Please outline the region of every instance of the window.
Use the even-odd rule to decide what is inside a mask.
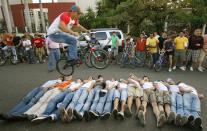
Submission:
[[[97,40],[106,40],[107,38],[106,32],[96,32],[95,35]]]
[[[116,34],[119,38],[120,39],[121,39],[121,35],[120,32],[116,32]],[[113,34],[113,32],[109,32],[110,34],[111,37]]]

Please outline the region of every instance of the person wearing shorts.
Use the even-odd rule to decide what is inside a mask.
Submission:
[[[204,36],[204,42],[200,52],[199,61],[198,71],[203,72],[205,69],[202,65],[205,60],[206,60],[207,54],[207,34],[205,35]]]
[[[117,60],[118,52],[119,39],[117,35],[116,36],[116,31],[115,33],[114,31],[110,39],[107,44],[107,46],[110,42],[111,40],[112,42],[110,54],[110,61],[112,61],[112,58],[114,55],[116,62],[117,63],[118,58]]]

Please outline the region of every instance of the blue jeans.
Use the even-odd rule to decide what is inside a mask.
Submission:
[[[197,95],[196,95],[192,93],[186,93],[183,95],[184,109],[184,115],[188,116],[192,115],[194,116],[194,120],[195,119],[200,117],[201,108],[200,107],[200,101]]]
[[[96,107],[92,105],[91,110],[91,111],[95,111],[98,112],[100,116],[101,115],[102,115],[104,107],[107,97],[108,92],[105,96],[101,97],[100,98],[97,105],[96,106]],[[95,110],[94,109],[95,107]]]
[[[114,92],[114,97],[113,101],[115,98],[119,98],[120,101],[125,101],[126,103],[128,95],[127,93],[127,89],[122,89],[121,94],[120,92],[117,88]]]
[[[97,88],[95,92],[95,96],[93,100],[93,102],[91,106],[90,111],[95,111],[99,101],[100,96],[99,98],[99,93],[101,90],[101,88]]]
[[[153,65],[155,65],[159,57],[159,54],[157,53],[152,53],[153,61]]]
[[[83,114],[84,112],[89,110],[92,103],[95,99],[94,97],[97,97],[94,95],[98,95],[96,93],[98,89],[100,92],[100,88],[99,87],[95,87],[95,88],[91,90],[84,105],[80,112],[81,113]]]
[[[111,110],[113,99],[115,88],[113,88],[110,90],[109,91],[107,94],[107,98],[104,108],[103,113],[110,112],[111,112]]]
[[[63,101],[64,102],[61,102],[58,106],[57,104],[57,109],[51,114],[55,114],[58,119],[60,116],[60,109],[62,108],[66,108],[66,107],[70,102],[72,99],[75,93],[76,92],[71,92],[69,93],[68,91],[68,95],[67,93]]]
[[[67,90],[63,92],[62,92],[56,96],[49,102],[47,107],[43,114],[41,115],[46,116],[47,116],[51,114],[55,109],[56,108],[58,103],[62,102],[66,95],[67,94],[70,92]]]
[[[122,66],[125,66],[126,64],[126,60],[128,56],[128,54],[124,53],[122,64]],[[135,66],[134,58],[130,58],[131,65],[134,66]]]
[[[49,65],[48,69],[51,70],[55,69],[54,68],[54,63],[55,59],[57,62],[60,58],[60,50],[58,49],[49,49],[50,53],[49,58]]]
[[[145,51],[136,51],[136,57],[140,58],[137,60],[141,60],[137,62],[140,64],[139,65],[143,66],[144,65],[145,55]]]
[[[23,100],[9,112],[9,114],[18,115],[22,114],[28,110],[30,108],[37,103],[37,102],[44,94],[45,92],[41,89],[43,88],[37,88],[33,90],[24,98],[23,99]]]
[[[176,114],[180,114],[182,117],[184,115],[183,108],[183,98],[181,94],[176,93],[172,93],[171,96],[171,111],[175,113]]]
[[[69,60],[76,59],[78,59],[77,52],[77,39],[73,36],[67,33],[63,32],[59,32],[49,35],[49,38],[53,41],[59,43],[65,43],[69,45],[69,51],[68,49],[69,55]]]
[[[86,98],[87,98],[88,94],[87,92],[87,88],[83,88],[83,87],[79,89],[75,92],[75,93],[71,102],[66,109],[67,112],[69,108],[75,109],[75,110],[79,112],[83,106]]]

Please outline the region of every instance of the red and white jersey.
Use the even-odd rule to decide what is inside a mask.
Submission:
[[[53,22],[48,29],[47,34],[48,35],[58,32],[62,32],[64,31],[60,30],[58,26],[59,26],[60,21],[64,22],[70,30],[73,26],[74,25],[78,25],[78,23],[76,19],[72,19],[70,16],[70,13],[69,12],[65,12],[61,14],[60,14]]]

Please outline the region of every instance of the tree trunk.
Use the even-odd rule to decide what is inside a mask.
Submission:
[[[46,32],[45,27],[45,19],[43,13],[42,2],[43,1],[39,0],[40,6],[40,14],[42,27],[43,30],[41,30],[45,33]]]
[[[11,33],[12,33],[12,27],[10,18],[8,9],[7,0],[2,0],[2,6],[5,19],[7,27],[8,32]]]
[[[24,7],[25,19],[26,25],[28,29],[29,32],[32,33],[31,21],[29,9],[28,2],[27,0],[24,0]]]

